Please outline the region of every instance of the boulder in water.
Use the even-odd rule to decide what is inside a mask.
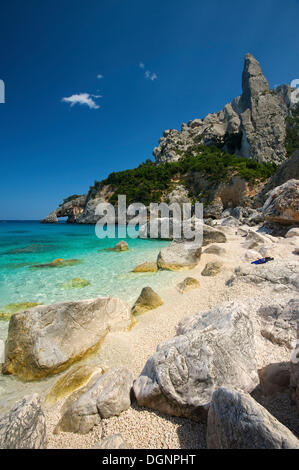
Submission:
[[[158,267],[156,262],[145,262],[135,267],[132,272],[137,273],[156,272],[158,271]]]
[[[80,278],[74,278],[61,284],[61,287],[65,289],[82,288],[86,287],[91,284],[90,283],[90,282]]]
[[[61,258],[57,258],[51,262],[32,266],[32,269],[51,268],[59,268],[76,265],[82,263],[82,260],[76,259],[72,259],[66,260]]]
[[[41,306],[13,315],[10,319],[7,342],[6,358],[3,368],[3,373],[16,375],[24,380],[34,380],[61,372],[72,364],[98,349],[103,341],[107,333],[111,331],[125,331],[131,326],[132,320],[131,310],[128,304],[120,299],[110,298],[99,298],[80,301],[66,302],[45,306]]]
[[[91,378],[96,375],[100,376],[103,372],[102,368],[95,369],[87,365],[79,365],[69,371],[60,378],[54,385],[47,396],[46,401],[47,405],[53,405],[64,398],[72,394],[76,390],[81,388],[89,382]]]
[[[118,252],[128,251],[128,243],[122,240],[123,241],[118,242],[112,250]]]

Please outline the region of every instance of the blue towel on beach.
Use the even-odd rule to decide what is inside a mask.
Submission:
[[[251,264],[253,264],[257,265],[266,263],[270,261],[272,261],[275,259],[273,258],[268,257],[266,258],[261,258],[257,260],[252,262]]]

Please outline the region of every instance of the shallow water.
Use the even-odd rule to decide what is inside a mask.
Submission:
[[[125,238],[129,245],[129,251],[119,253],[104,250],[113,247],[120,239],[98,239],[95,234],[94,226],[86,225],[69,225],[65,224],[49,225],[44,225],[37,222],[0,222],[0,312],[5,310],[5,306],[12,303],[31,302],[47,304],[64,301],[77,300],[106,296],[118,297],[131,303],[137,298],[142,287],[148,285],[160,292],[164,289],[175,283],[182,277],[182,273],[174,273],[163,271],[156,273],[135,274],[131,272],[135,266],[145,261],[154,261],[163,246],[167,246],[168,242],[157,240],[145,240]],[[44,393],[58,377],[35,383],[24,384],[13,377],[4,376],[0,374],[0,414],[22,396],[33,391]],[[33,265],[48,263],[58,258],[82,260],[81,264],[57,268],[32,269]],[[91,283],[84,288],[64,289],[61,284],[74,278],[81,278]],[[8,321],[0,321],[0,339],[7,339]]]

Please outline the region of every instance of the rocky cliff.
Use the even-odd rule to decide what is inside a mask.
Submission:
[[[222,146],[226,151],[244,157],[251,158],[260,162],[273,162],[280,164],[286,157],[285,141],[286,133],[286,120],[291,108],[291,87],[285,84],[271,91],[267,81],[263,74],[259,62],[250,54],[246,54],[242,79],[242,95],[236,98],[230,103],[225,106],[223,110],[217,113],[210,114],[202,120],[196,119],[182,125],[180,132],[176,130],[166,130],[157,147],[152,151],[157,163],[173,161],[178,161],[183,153],[190,150],[197,144]]]
[[[68,223],[76,223],[78,218],[84,211],[86,204],[87,195],[81,195],[83,196],[74,197],[60,205],[57,209],[51,212],[46,218],[41,221],[41,223],[58,223],[58,218],[63,217],[68,217]]]
[[[150,202],[170,202],[199,201],[204,203],[204,218],[219,218],[224,209],[239,206],[261,208],[265,202],[269,191],[292,178],[298,178],[299,138],[299,106],[291,103],[292,87],[283,84],[271,91],[258,61],[250,54],[246,54],[242,79],[242,94],[224,107],[222,111],[209,115],[203,119],[196,119],[182,125],[181,131],[167,129],[159,142],[159,146],[154,149],[155,163],[149,160],[134,169],[113,173],[106,179],[95,183],[86,195],[69,197],[55,210],[42,220],[42,223],[57,223],[59,217],[67,217],[67,223],[95,224],[99,218],[95,213],[97,205],[101,202],[110,202],[117,206],[117,194],[126,194],[128,203],[141,202],[148,206]],[[273,174],[278,165],[277,173]]]

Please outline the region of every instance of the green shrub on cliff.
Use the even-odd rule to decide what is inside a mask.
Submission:
[[[219,183],[227,180],[233,175],[238,175],[252,184],[257,181],[261,181],[270,177],[276,169],[276,165],[271,163],[260,163],[253,160],[229,154],[216,147],[207,147],[198,145],[186,152],[178,162],[165,163],[157,165],[150,160],[140,164],[137,168],[118,172],[111,173],[106,179],[99,182],[95,182],[94,186],[90,188],[90,192],[95,189],[99,189],[105,185],[109,185],[114,192],[109,202],[115,203],[119,194],[123,194],[127,196],[127,203],[137,202],[141,202],[147,205],[151,202],[159,202],[163,194],[170,191],[174,184],[174,180],[183,180],[188,189],[188,183],[186,177],[194,172],[198,172],[213,182]]]
[[[72,195],[64,199],[62,203],[59,205],[61,206],[68,202],[69,202],[80,197],[80,195],[74,194],[76,195]]]
[[[299,107],[291,113],[293,114],[287,118],[286,123],[286,139],[285,144],[287,152],[288,158],[292,155],[295,150],[299,149]]]

